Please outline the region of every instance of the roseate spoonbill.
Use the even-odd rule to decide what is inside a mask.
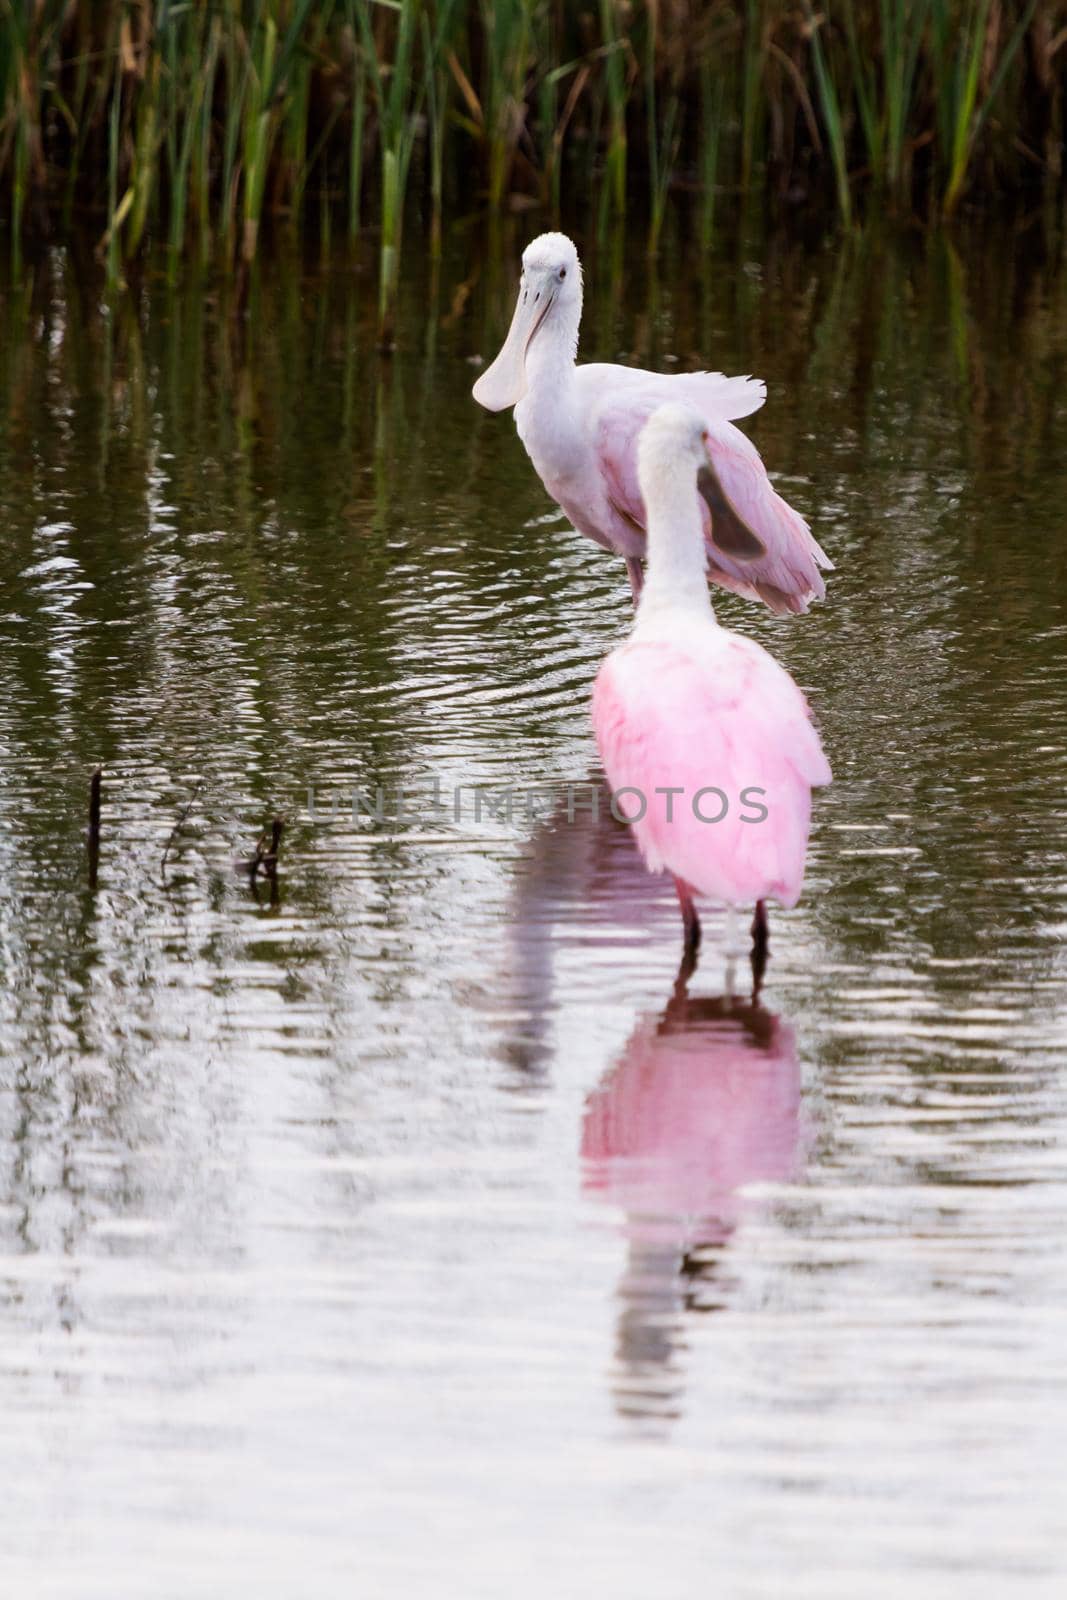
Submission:
[[[766,899],[793,906],[801,891],[809,826],[811,788],[831,782],[831,774],[803,696],[790,676],[757,642],[724,630],[715,619],[706,580],[706,552],[694,483],[708,456],[709,430],[703,416],[688,407],[671,405],[656,410],[639,438],[637,472],[648,519],[649,568],[630,638],[605,660],[595,682],[592,711],[597,744],[617,808],[630,822],[648,870],[672,873],[683,916],[686,959],[694,960],[701,933],[693,896],[698,892],[734,907],[755,902],[752,961],[757,994],[767,953]]]
[[[575,364],[582,300],[582,270],[574,243],[562,233],[546,233],[526,247],[515,314],[502,349],[473,387],[474,399],[492,412],[514,406],[517,431],[547,491],[584,535],[624,557],[636,604],[640,593],[647,521],[636,469],[636,438],[652,411],[664,403],[682,400],[700,412],[707,432],[707,451],[693,496],[700,509],[712,581],[747,598],[762,600],[776,613],[807,611],[809,601],[826,593],[820,569],[833,567],[799,514],[773,490],[757,448],[731,422],[758,410],[767,394],[762,380],[706,372],[664,375],[615,364]]]

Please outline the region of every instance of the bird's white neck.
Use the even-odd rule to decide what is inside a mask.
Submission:
[[[535,399],[568,387],[573,378],[576,357],[581,307],[564,307],[557,304],[552,309],[530,345],[525,357],[525,370],[528,394]]]
[[[647,538],[647,573],[637,613],[638,625],[678,610],[715,621],[709,592],[702,520],[695,480],[695,466],[673,460],[642,462],[641,485],[645,505]]]
[[[575,358],[577,338],[577,321],[554,320],[558,306],[538,332],[528,351],[525,364],[526,392],[515,408],[515,419],[519,434],[538,471],[546,481],[565,475],[576,467],[581,434],[581,422],[575,384]]]

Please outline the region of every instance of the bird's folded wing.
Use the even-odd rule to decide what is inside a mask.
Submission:
[[[709,493],[702,509],[712,577],[732,588],[764,599],[775,611],[805,610],[809,601],[826,593],[820,569],[833,566],[798,513],[775,491],[756,447],[738,428],[702,409],[707,424],[714,493]],[[686,384],[693,375],[662,376],[658,382],[632,386],[632,392],[607,398],[597,407],[593,421],[593,445],[608,495],[622,515],[644,528],[645,514],[637,476],[637,439],[651,413],[668,398],[682,398],[697,406],[696,398],[665,386]],[[715,509],[719,509],[719,539],[716,535]]]

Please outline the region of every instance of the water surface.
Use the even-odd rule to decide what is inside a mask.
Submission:
[[[436,278],[410,260],[396,356],[377,356],[369,257],[266,263],[243,316],[211,284],[149,277],[109,309],[91,263],[55,251],[0,298],[0,1492],[5,1590],[37,1597],[574,1595],[935,1596],[1062,1593],[1067,1279],[1067,540],[1067,298],[1028,237],[865,239],[846,251],[763,244],[705,254],[683,239],[653,271],[638,248],[590,252],[584,356],[762,374],[770,400],[747,427],[838,565],[825,607],[782,621],[724,596],[719,615],[765,642],[808,690],[837,778],[817,802],[806,897],[775,920],[764,1007],[725,998],[721,921],[710,914],[703,964],[685,992],[677,989],[678,919],[670,888],[644,874],[625,830],[585,804],[598,780],[586,706],[596,664],[629,623],[625,573],[555,516],[505,418],[479,412],[468,387],[504,329],[519,233],[490,261],[475,237],[454,241]],[[234,870],[275,814],[286,818],[277,894]],[[89,771],[106,768],[100,888],[87,889],[83,835]],[[475,809],[475,788],[539,785],[530,814]],[[390,811],[353,818],[350,799],[381,791]]]

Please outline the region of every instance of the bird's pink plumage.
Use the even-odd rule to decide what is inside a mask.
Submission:
[[[634,638],[621,646],[603,663],[593,693],[593,724],[611,791],[637,790],[647,806],[640,818],[637,795],[619,797],[619,810],[629,816],[641,852],[651,871],[668,870],[700,893],[725,903],[746,904],[768,897],[790,907],[799,897],[803,880],[810,811],[810,788],[830,782],[830,773],[804,699],[788,674],[756,643],[723,631],[717,635],[713,665],[670,643]],[[724,792],[730,809],[720,822],[700,821],[694,811],[694,799],[701,790],[715,788]],[[741,820],[755,808],[742,803],[742,790],[762,789],[767,818],[759,822]],[[698,803],[705,816],[715,816],[722,803],[709,795]],[[684,791],[668,807],[667,796],[655,792],[670,787]]]
[[[740,517],[756,533],[766,548],[766,555],[749,562],[738,559],[715,546],[711,514],[701,502],[702,515],[711,577],[722,586],[751,598],[763,598],[776,610],[806,610],[809,598],[825,596],[825,585],[818,567],[831,565],[802,518],[774,489],[757,449],[743,433],[713,409],[714,390],[703,396],[694,382],[693,404],[706,421],[708,453],[724,490]],[[647,394],[637,385],[618,402],[600,405],[597,414],[594,446],[611,503],[625,516],[645,527],[646,515],[637,475],[637,438],[649,415],[663,398],[658,386],[649,385]],[[679,375],[667,381],[679,386],[687,375]]]

